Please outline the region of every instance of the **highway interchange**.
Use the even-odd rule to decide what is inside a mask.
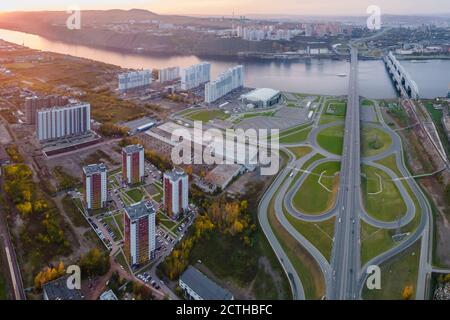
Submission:
[[[415,299],[424,299],[428,296],[427,285],[433,267],[431,264],[432,236],[431,209],[426,197],[406,168],[403,157],[403,149],[400,136],[385,123],[377,102],[373,106],[378,123],[365,124],[380,129],[389,134],[393,143],[385,150],[369,157],[361,157],[360,100],[358,88],[358,51],[352,47],[351,57],[347,111],[345,121],[344,143],[342,156],[331,154],[318,145],[317,136],[320,131],[343,122],[335,122],[322,125],[319,123],[322,111],[316,113],[307,141],[293,145],[284,145],[280,148],[289,156],[288,163],[281,171],[264,195],[259,207],[259,219],[263,230],[285,271],[290,282],[294,299],[306,299],[301,277],[288,257],[269,223],[268,213],[272,204],[276,217],[286,232],[308,251],[320,268],[326,287],[324,298],[336,300],[361,299],[367,276],[366,271],[369,265],[380,265],[409,248],[418,241],[421,241],[420,259]],[[385,172],[396,186],[406,205],[406,213],[400,217],[389,222],[377,220],[365,210],[361,188],[361,165],[369,165]],[[318,166],[326,162],[341,160],[341,169],[339,173],[339,186],[335,202],[331,209],[318,215],[313,215],[302,212],[293,205],[294,197],[310,173]],[[403,227],[412,225],[417,214],[421,220],[392,247],[361,266],[361,221],[380,229],[398,230]],[[296,219],[307,222],[316,223],[335,217],[334,236],[330,261],[305,237],[286,218],[285,212]],[[394,154],[396,164],[401,176],[389,168],[375,162]],[[298,160],[287,147],[310,147],[313,151]],[[326,157],[310,163],[305,171],[300,170],[317,152]],[[292,172],[300,172],[299,177],[292,181]],[[412,195],[407,190],[405,185],[412,191]]]

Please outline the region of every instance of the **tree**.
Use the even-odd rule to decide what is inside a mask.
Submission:
[[[412,298],[413,292],[413,286],[405,286],[402,293],[402,296],[404,300],[410,300]]]
[[[92,276],[100,276],[105,274],[109,270],[110,264],[109,255],[102,253],[99,249],[95,248],[90,250],[87,254],[81,257],[80,262],[80,266],[83,275]]]

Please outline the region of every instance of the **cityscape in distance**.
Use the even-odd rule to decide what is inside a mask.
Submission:
[[[450,300],[450,4],[432,0],[427,2],[398,0],[388,1],[305,1],[281,0],[279,5],[263,0],[256,9],[253,1],[201,1],[197,0],[137,1],[17,1],[0,6],[0,300],[154,300],[152,306],[169,308],[157,300],[176,300],[176,315],[211,316],[220,312],[207,304],[191,305],[188,300],[222,301],[222,315],[276,315],[278,300]]]

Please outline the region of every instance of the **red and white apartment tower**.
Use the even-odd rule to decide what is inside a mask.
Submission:
[[[171,171],[165,172],[163,177],[164,203],[164,207],[167,214],[173,218],[177,218],[184,210],[188,209],[189,201],[188,197],[189,195],[189,177],[183,170],[179,169],[174,169]]]
[[[107,205],[108,198],[107,175],[107,167],[103,164],[93,164],[83,168],[84,199],[86,206],[88,210],[95,210],[105,208]]]
[[[130,265],[140,265],[154,259],[156,246],[156,212],[150,201],[144,201],[125,208],[124,223],[124,249]]]
[[[126,183],[130,185],[134,185],[140,183],[144,181],[145,172],[145,168],[144,149],[142,145],[131,145],[122,149],[122,169],[123,179]]]

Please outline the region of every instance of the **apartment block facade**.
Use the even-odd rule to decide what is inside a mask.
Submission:
[[[77,135],[89,133],[91,127],[90,103],[77,103],[64,106],[47,109],[43,109],[37,112],[37,137],[39,141],[44,141],[57,139]]]
[[[134,89],[142,88],[150,86],[152,82],[152,70],[143,70],[141,71],[135,71],[119,74],[118,78],[119,86],[119,90],[122,92],[129,90]]]
[[[179,169],[175,169],[164,173],[163,180],[163,187],[164,195],[163,199],[164,203],[164,207],[167,214],[172,217],[175,218],[185,210],[188,209],[189,201],[189,177],[183,170]]]
[[[25,115],[26,123],[30,125],[36,124],[37,118],[37,113],[39,109],[46,108],[50,108],[58,106],[63,106],[68,105],[69,101],[67,97],[52,95],[53,96],[39,97],[35,96],[26,98],[24,107],[25,111]]]
[[[95,210],[104,208],[107,206],[108,196],[108,188],[107,167],[103,164],[93,164],[83,168],[83,177],[84,195],[84,199],[86,206],[87,210]]]
[[[125,208],[124,223],[124,249],[130,265],[140,265],[154,259],[156,247],[156,212],[152,204],[148,201],[144,201]]]
[[[140,183],[144,181],[145,172],[145,168],[144,149],[142,145],[131,145],[122,149],[122,169],[123,179],[126,183],[130,185],[134,185]]]
[[[197,64],[181,70],[181,90],[190,90],[194,88],[198,87],[202,84],[210,81],[211,77],[211,64],[207,62],[202,62],[204,63]]]
[[[244,86],[244,67],[241,65],[231,68],[218,76],[216,80],[210,82],[205,85],[205,103],[211,103],[219,99],[232,91],[236,89]]]

